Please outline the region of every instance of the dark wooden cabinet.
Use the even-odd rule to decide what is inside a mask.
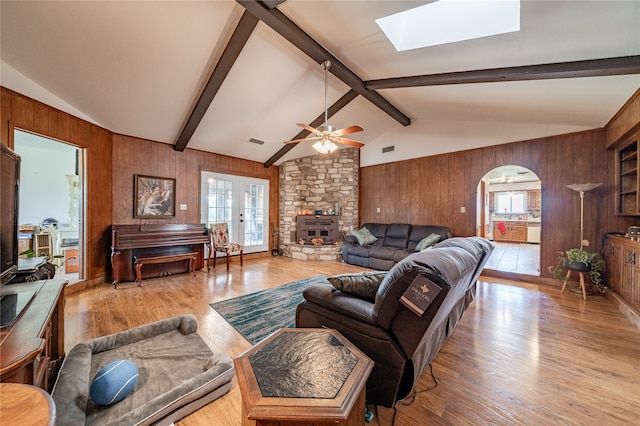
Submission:
[[[605,279],[610,289],[620,295],[623,299],[637,310],[640,311],[640,242],[631,240],[620,236],[607,236],[603,249],[604,258],[606,263]]]
[[[64,356],[64,291],[67,281],[58,279],[53,279],[26,283],[14,284],[3,287],[3,293],[12,292],[35,292],[34,296],[11,327],[2,331],[0,350],[0,383],[23,383],[49,390],[52,377],[58,363]]]

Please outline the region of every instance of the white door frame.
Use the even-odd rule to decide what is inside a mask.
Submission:
[[[208,227],[210,222],[219,221],[226,221],[229,225],[230,241],[243,245],[244,253],[251,253],[269,251],[269,181],[265,179],[211,172],[201,171],[201,219]],[[224,191],[228,193],[230,199],[221,201],[225,204],[220,206],[218,215],[221,219],[209,220],[209,183],[211,179],[229,183]],[[256,185],[262,187],[262,196],[256,198],[244,193],[246,185]],[[255,201],[262,199],[262,207],[257,208],[259,213],[255,215],[256,209],[246,205],[251,199]],[[247,218],[251,214],[253,220]],[[227,193],[219,196],[226,197]]]

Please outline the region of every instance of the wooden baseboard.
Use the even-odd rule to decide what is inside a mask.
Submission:
[[[624,316],[628,318],[636,327],[640,328],[640,313],[632,306],[627,302],[618,294],[614,291],[608,288],[605,294],[608,299],[622,312]]]
[[[490,269],[484,269],[481,275],[486,277],[490,277],[503,279],[511,281],[521,282],[526,283],[541,284],[548,285],[560,288],[562,285],[560,281],[554,278],[547,278],[538,276],[522,274],[512,272],[508,272]]]

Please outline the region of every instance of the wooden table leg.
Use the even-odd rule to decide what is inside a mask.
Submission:
[[[568,283],[570,275],[571,275],[571,270],[568,270],[566,276],[564,280],[564,283],[561,292],[561,294],[564,293],[566,287]]]
[[[135,280],[138,286],[142,285],[141,284],[141,273],[142,263],[136,263],[135,267],[136,273],[136,278]]]
[[[580,278],[580,284],[583,297],[584,300],[587,300],[586,293],[585,282],[584,278],[584,274],[583,272],[579,272]]]

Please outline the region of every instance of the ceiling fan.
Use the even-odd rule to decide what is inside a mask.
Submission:
[[[361,142],[341,137],[344,135],[363,131],[362,127],[356,125],[340,129],[336,129],[328,124],[327,91],[327,72],[332,64],[329,60],[325,60],[321,65],[325,72],[325,119],[324,124],[315,129],[308,125],[301,123],[296,124],[313,134],[307,137],[284,142],[285,144],[296,143],[306,141],[316,141],[312,147],[317,151],[324,154],[334,152],[337,148],[336,143],[339,143],[352,146],[359,148],[365,145]]]

